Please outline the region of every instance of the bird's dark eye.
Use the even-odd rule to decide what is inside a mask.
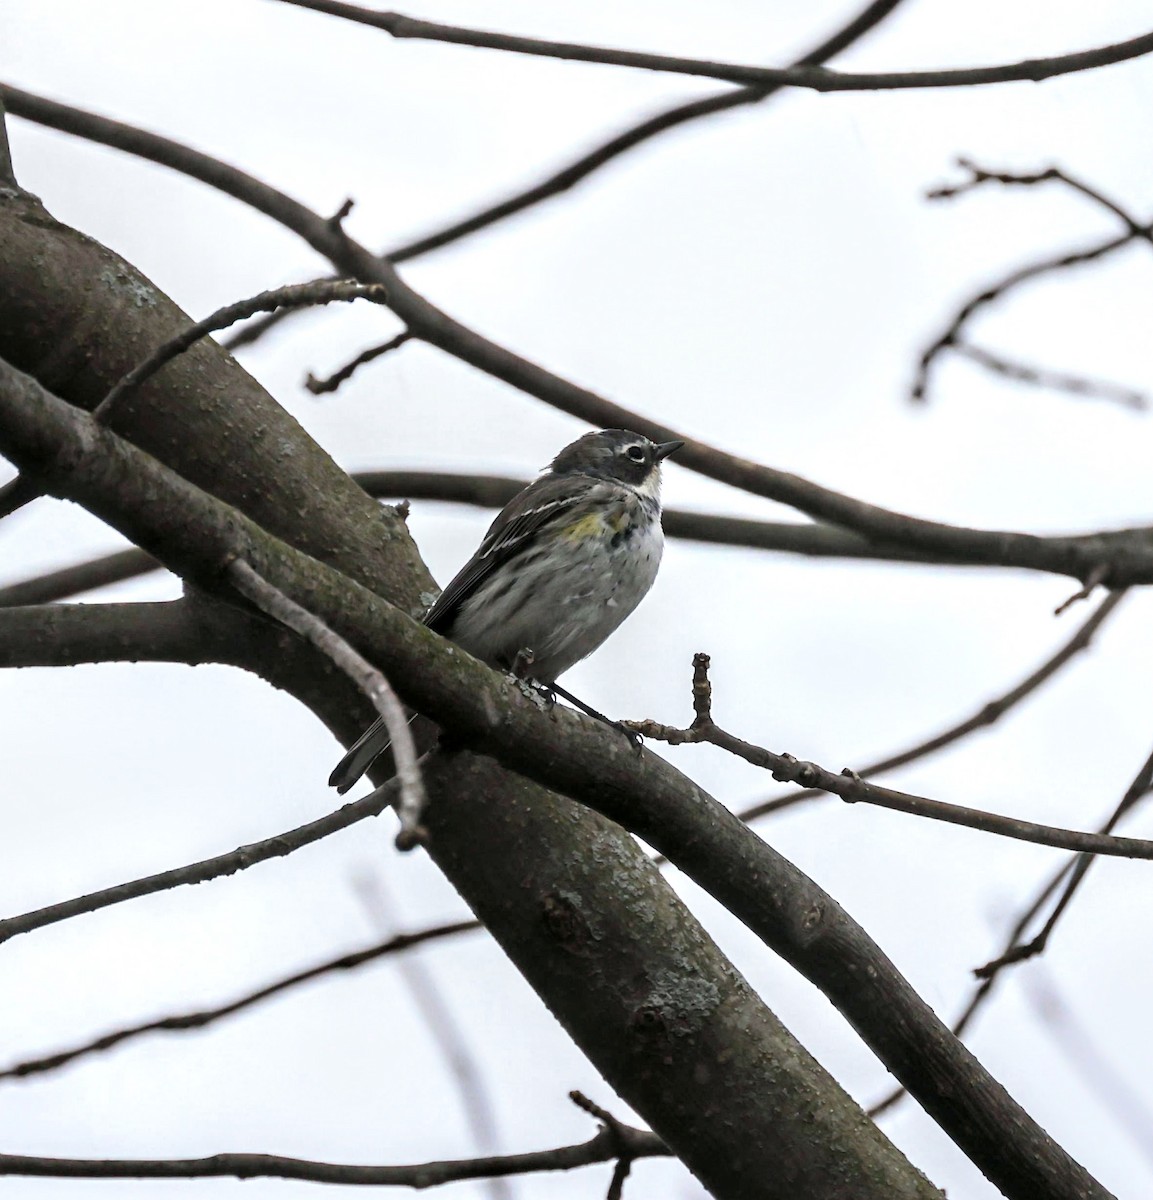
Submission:
[[[645,461],[645,453],[643,448],[637,444],[629,447],[626,452],[628,457],[634,461],[639,463]]]

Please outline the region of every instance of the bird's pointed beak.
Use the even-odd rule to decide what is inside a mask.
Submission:
[[[674,440],[666,442],[655,444],[655,458],[659,462],[682,448],[685,444],[683,440]]]

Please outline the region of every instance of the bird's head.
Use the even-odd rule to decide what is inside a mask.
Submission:
[[[639,489],[659,483],[661,462],[684,445],[680,439],[656,444],[642,435],[627,430],[611,429],[587,434],[565,447],[552,462],[550,469],[554,475],[582,474],[617,482]]]

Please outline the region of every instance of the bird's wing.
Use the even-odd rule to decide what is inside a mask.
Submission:
[[[586,498],[586,490],[575,485],[578,481],[572,476],[544,475],[515,496],[495,518],[478,550],[445,588],[424,619],[424,623],[436,632],[445,633],[461,604],[500,566],[524,550],[538,531],[552,522],[563,523],[574,507]]]

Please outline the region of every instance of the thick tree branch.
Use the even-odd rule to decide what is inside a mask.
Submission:
[[[868,936],[834,901],[720,805],[661,759],[633,749],[600,723],[560,708],[543,713],[517,687],[350,579],[283,544],[81,413],[44,392],[34,381],[9,369],[0,371],[0,451],[20,467],[34,468],[55,493],[74,499],[159,557],[178,573],[210,589],[219,588],[226,564],[242,556],[263,576],[355,644],[401,685],[402,699],[452,733],[458,744],[474,744],[512,770],[561,791],[636,833],[688,874],[826,993],[902,1082],[997,1186],[1013,1197],[1101,1198],[1108,1192],[1043,1132],[948,1031]],[[433,848],[446,816],[434,801],[428,814]],[[455,856],[453,878],[463,887],[466,866]],[[453,756],[433,756],[434,775],[442,758],[452,767]]]
[[[877,73],[847,73],[820,67],[765,68],[557,42],[444,25],[392,13],[368,10],[335,0],[280,0],[287,4],[324,13],[383,30],[396,38],[414,38],[556,59],[621,66],[709,78],[747,85],[806,88],[820,92],[859,91],[975,86],[1015,81],[1039,82],[1056,76],[1094,69],[1135,58],[1153,52],[1153,33],[1085,51],[994,66],[950,70]]]
[[[199,1029],[268,1000],[277,995],[323,976],[350,970],[419,945],[476,929],[477,922],[469,920],[429,928],[415,933],[399,935],[363,950],[333,958],[305,970],[289,975],[226,1004],[167,1017],[120,1029],[72,1048],[34,1059],[28,1059],[0,1072],[0,1080],[24,1077],[57,1069],[82,1057],[102,1052],[148,1033],[181,1031]]]
[[[215,618],[185,600],[167,602],[37,606],[0,609],[0,667],[42,667],[115,662],[165,662],[195,664],[218,662],[236,637],[235,626]]]
[[[871,1200],[926,1196],[932,1190],[767,1010],[625,831],[486,759],[458,755],[436,770],[432,813],[441,815],[430,852],[578,1044],[619,1093],[720,1197],[789,1200],[799,1186],[816,1200],[842,1200],[847,1172]],[[432,584],[396,512],[378,509],[219,348],[205,340],[148,383],[117,418],[134,441],[279,535],[415,614]],[[0,355],[25,365],[72,403],[91,407],[162,339],[190,323],[153,284],[112,253],[54,221],[34,199],[0,195],[0,266],[10,287],[0,291]],[[252,621],[251,647],[242,647],[242,665],[292,692],[343,739],[359,733],[368,717],[363,699],[308,646],[265,620]],[[405,665],[379,653],[392,610],[324,569],[317,580],[335,604],[319,614],[389,673]],[[195,507],[181,511],[180,502],[201,493],[149,493],[128,463],[112,458],[106,494],[168,521],[177,537],[212,549]],[[579,947],[580,913],[596,914],[596,936]],[[251,529],[228,510],[213,509],[229,530]],[[293,586],[292,597],[313,611],[317,597]],[[317,564],[289,555],[310,577]],[[423,653],[407,662],[423,677]],[[220,583],[216,564],[207,573],[209,586]],[[655,990],[636,987],[638,980],[660,981]],[[277,586],[295,582],[273,570]],[[717,1118],[702,1119],[702,1101]],[[671,1054],[662,1029],[676,1038]],[[343,603],[353,595],[351,621]],[[270,550],[266,534],[250,530]]]
[[[725,453],[606,400],[555,375],[484,338],[443,313],[403,282],[392,266],[352,240],[344,231],[284,194],[215,159],[170,140],[0,84],[0,94],[14,113],[170,166],[230,194],[290,228],[344,272],[365,282],[380,282],[388,288],[388,305],[417,337],[562,410],[598,426],[631,428],[657,440],[684,439],[677,463],[731,485],[796,508],[817,519],[845,527],[879,543],[897,544],[975,564],[1012,566],[1072,576],[1082,581],[1094,576],[1113,588],[1153,580],[1153,537],[1148,530],[1120,530],[1070,537],[1044,537],[1006,531],[975,530],[911,517],[848,497],[794,475]]]

